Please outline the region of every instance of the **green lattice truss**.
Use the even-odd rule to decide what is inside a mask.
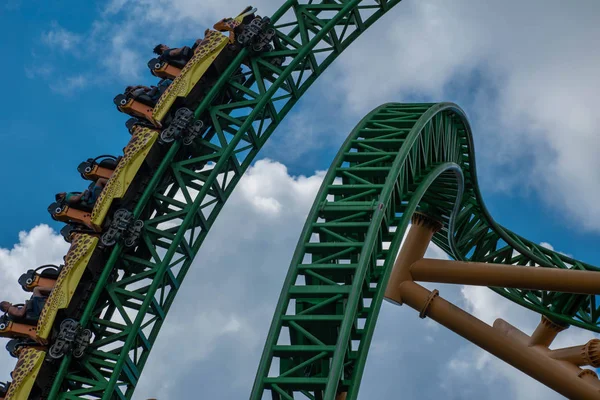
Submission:
[[[82,324],[89,326],[95,334],[89,355],[80,362],[74,362],[68,357],[63,360],[54,382],[50,399],[100,398],[105,399],[127,399],[131,398],[161,327],[196,253],[233,189],[273,131],[309,87],[344,49],[400,0],[304,0],[286,2],[271,18],[277,31],[275,51],[253,59],[250,68],[245,69],[245,83],[233,75],[248,54],[244,49],[233,62],[196,111],[196,116],[209,115],[210,127],[203,140],[184,148],[177,143],[173,145],[143,195],[134,213],[146,222],[142,245],[133,253],[125,255],[119,245],[114,249],[81,319]],[[227,104],[214,104],[222,91],[228,91],[233,100]],[[275,58],[285,58],[284,64],[277,68],[270,61]]]
[[[374,110],[358,124],[339,151],[323,183],[303,230],[277,307],[250,399],[259,400],[269,391],[272,399],[335,399],[337,394],[347,392],[347,400],[356,400],[368,352],[387,282],[402,239],[414,210],[420,210],[444,220],[444,228],[432,240],[454,259],[483,262],[600,271],[598,267],[585,264],[532,243],[495,223],[487,211],[478,188],[471,131],[463,111],[453,103],[436,104],[386,104]],[[521,305],[561,322],[600,332],[600,309],[594,296],[499,288],[491,289]]]

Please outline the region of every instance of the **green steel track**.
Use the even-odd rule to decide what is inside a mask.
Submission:
[[[243,49],[196,110],[196,116],[209,120],[210,127],[203,140],[185,148],[175,143],[149,182],[133,214],[145,222],[142,244],[132,253],[125,254],[119,244],[115,247],[81,318],[81,323],[91,328],[95,335],[89,355],[77,363],[66,357],[62,362],[51,387],[50,399],[130,399],[168,312],[199,248],[233,189],[274,130],[302,95],[342,51],[400,0],[288,0],[271,18],[277,32],[275,51],[251,59],[251,68],[245,68],[245,81],[234,75],[248,54]],[[276,58],[284,58],[283,66],[277,68],[270,61]],[[228,92],[230,100],[225,105],[218,102]]]
[[[535,244],[498,225],[488,213],[478,188],[472,134],[464,112],[454,104],[392,104],[376,108],[356,126],[335,158],[317,196],[300,237],[274,316],[250,399],[335,399],[337,393],[347,392],[347,400],[357,400],[362,375],[385,289],[394,262],[412,214],[418,210],[444,221],[444,227],[432,240],[451,257],[458,260],[596,271],[600,268],[580,262]],[[600,308],[595,296],[500,288],[491,289],[516,303],[547,316],[555,321],[600,333]]]

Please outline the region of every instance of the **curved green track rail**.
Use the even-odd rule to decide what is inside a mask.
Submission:
[[[580,262],[532,243],[497,224],[488,213],[478,188],[472,136],[469,124],[463,111],[453,103],[436,104],[386,104],[372,111],[354,129],[337,155],[322,185],[303,230],[277,306],[252,393],[251,399],[258,400],[270,391],[273,399],[335,399],[337,393],[347,392],[347,400],[356,399],[386,285],[403,237],[413,213],[418,209],[444,221],[444,227],[432,240],[454,259],[461,260],[554,268],[569,268],[596,271],[600,268]],[[547,316],[553,320],[600,333],[600,307],[595,296],[500,288],[491,289],[523,306]]]
[[[185,149],[175,142],[151,180],[134,212],[135,216],[145,222],[142,244],[132,253],[125,254],[119,244],[115,248],[85,309],[81,323],[90,327],[95,335],[89,356],[76,363],[68,357],[62,361],[51,390],[50,399],[127,399],[131,398],[154,343],[180,286],[199,248],[226,201],[243,174],[276,127],[310,86],[344,49],[400,0],[288,0],[271,18],[277,33],[275,51],[252,59],[250,68],[246,68],[244,84],[234,75],[248,54],[244,49],[220,78],[196,111],[196,117],[208,115],[210,128],[204,139]],[[233,100],[220,105],[216,100],[226,90]],[[269,61],[274,58],[286,59],[280,68]]]

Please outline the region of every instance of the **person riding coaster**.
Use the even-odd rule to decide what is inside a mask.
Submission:
[[[271,28],[261,33],[270,22],[269,18],[262,18],[255,15],[256,8],[249,6],[242,13],[241,24],[239,17],[235,19],[231,18],[225,18],[215,24],[212,28],[220,32],[229,32],[229,43],[233,45],[238,34],[240,39],[239,44],[245,46],[254,39],[255,42],[251,49],[256,53],[261,53],[272,51],[273,47],[268,43],[275,38],[275,30]],[[184,46],[180,48],[171,49],[166,44],[158,44],[153,51],[160,56],[150,60],[147,64],[152,74],[157,77],[175,79],[197,51],[199,47],[207,39],[206,37],[201,39],[197,39],[192,47]],[[270,62],[279,66],[283,63],[283,59],[274,59]],[[250,58],[243,59],[243,64],[250,66]],[[244,35],[244,27],[250,26],[250,30]],[[210,30],[206,30],[205,34],[207,37]]]
[[[100,178],[94,182],[91,182],[87,189],[83,192],[62,192],[55,195],[55,202],[48,207],[48,211],[54,220],[70,223],[77,223],[88,227],[91,231],[95,231],[90,221],[92,211],[95,204],[107,183],[108,179],[104,178]]]
[[[148,119],[154,126],[161,127],[160,123],[152,119],[151,115],[153,109],[161,97],[172,83],[172,79],[162,79],[157,85],[149,87],[143,85],[127,86],[122,94],[117,95],[113,100],[118,110],[134,117],[139,117]]]
[[[53,289],[53,287],[37,287],[33,289],[33,293],[30,299],[23,305],[14,305],[7,301],[0,301],[0,310],[6,314],[2,317],[7,321],[21,323],[28,325],[36,325],[48,297]]]
[[[56,194],[55,199],[57,202],[61,202],[71,207],[83,210],[91,210],[103,189],[108,181],[106,178],[100,178],[93,182],[92,182],[84,192],[63,192]]]
[[[4,312],[4,315],[0,316],[0,337],[8,337],[12,338],[23,337],[28,337],[35,341],[36,335],[35,333],[37,324],[47,299],[53,288],[41,287],[36,287],[33,291],[31,298],[24,304],[18,304],[14,305],[7,301],[0,302],[0,311]]]
[[[195,110],[221,75],[244,47],[249,47],[253,51],[263,51],[271,48],[269,43],[275,35],[275,31],[267,28],[270,22],[268,18],[253,17],[255,9],[250,6],[235,18],[226,18],[215,24],[215,29],[207,29],[203,39],[197,41],[193,57],[189,60],[164,93],[152,107],[137,100],[128,98],[124,93],[115,97],[114,101],[120,111],[135,117],[144,118],[152,123],[158,128],[168,127],[173,123],[184,126],[177,122],[177,113],[180,109]],[[231,97],[231,93],[223,92],[218,95],[214,101],[220,103],[227,103]],[[238,67],[239,72],[236,76],[244,83],[246,79]],[[220,32],[230,32],[229,37]]]
[[[151,59],[147,64],[152,74],[153,75],[163,79],[173,79],[177,77],[190,59],[191,59],[194,53],[191,47],[185,46],[178,48],[170,48],[164,44],[158,44],[153,50],[154,53],[158,55],[158,57]]]
[[[187,46],[184,46],[180,48],[170,48],[164,44],[158,44],[153,50],[154,53],[158,55],[159,60],[181,68],[183,68],[188,61],[192,58],[194,52],[193,49]]]
[[[173,79],[177,77],[185,66],[192,58],[201,44],[206,39],[198,38],[192,47],[184,46],[180,48],[170,48],[166,45],[161,43],[155,46],[153,52],[159,56],[148,61],[148,66],[154,76]],[[227,22],[234,21],[232,18],[225,18],[214,25],[214,29],[224,32],[231,30],[230,39],[230,43],[234,43],[234,30],[241,32],[240,26],[248,24],[255,18],[255,14],[256,8],[247,7],[242,14],[246,14],[242,20],[242,24],[238,26],[232,25],[231,28]]]
[[[159,131],[149,123],[133,119],[129,125],[131,137],[109,179],[100,178],[83,193],[60,193],[55,196],[56,201],[49,206],[48,210],[54,220],[65,222],[67,226],[61,229],[61,234],[67,242],[71,242],[73,234],[83,233],[100,237],[102,247],[112,247],[119,240],[128,248],[134,247],[141,236],[143,225],[142,219],[134,218],[133,211],[148,181],[169,149],[162,144],[175,139],[164,136],[168,130]]]
[[[124,94],[129,99],[136,100],[149,106],[154,107],[156,103],[161,96],[166,90],[173,81],[169,79],[162,79],[157,86],[153,86],[149,87],[143,85],[131,86],[126,87]]]

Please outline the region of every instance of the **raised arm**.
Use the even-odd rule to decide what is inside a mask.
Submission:
[[[8,310],[8,314],[13,317],[19,318],[23,318],[25,316],[26,312],[26,307],[23,306],[19,307],[15,306],[11,306]]]

